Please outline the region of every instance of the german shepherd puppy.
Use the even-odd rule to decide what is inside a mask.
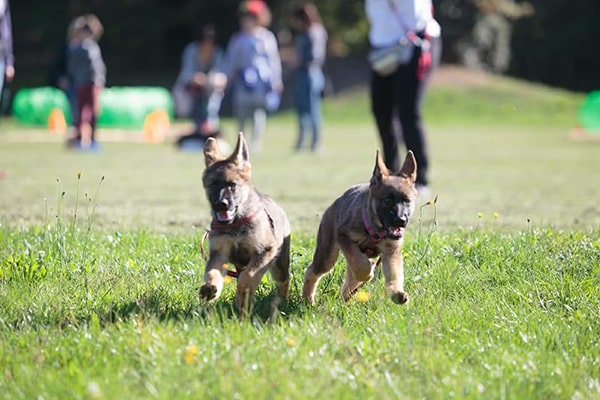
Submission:
[[[400,305],[408,302],[409,296],[404,290],[404,279],[403,260],[401,251],[405,229],[414,210],[414,204],[417,194],[415,184],[417,164],[413,154],[410,150],[399,172],[391,173],[386,167],[377,150],[375,167],[370,182],[352,187],[334,201],[322,216],[317,237],[317,244],[312,263],[306,271],[302,296],[312,303],[315,302],[316,288],[323,275],[331,271],[338,258],[339,250],[343,252],[347,265],[346,276],[341,291],[343,300],[348,301],[358,288],[373,277],[375,265],[370,259],[377,256],[381,257],[386,290],[392,301]]]
[[[252,185],[248,146],[241,132],[233,153],[227,158],[221,154],[215,139],[209,137],[204,146],[204,152],[206,169],[203,174],[203,183],[213,217],[209,239],[209,258],[205,268],[204,282],[199,291],[200,298],[204,300],[214,300],[220,296],[223,286],[224,264],[231,263],[236,267],[238,274],[236,302],[240,316],[245,316],[251,312],[255,290],[265,272],[270,269],[281,297],[286,299],[289,291],[290,237],[290,226],[285,212],[271,198],[256,191]]]

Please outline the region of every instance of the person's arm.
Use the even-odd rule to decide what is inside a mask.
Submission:
[[[220,64],[219,71],[226,75],[227,79],[231,82],[233,80],[238,68],[238,61],[240,58],[239,34],[234,34],[230,40],[227,46],[225,54]]]
[[[14,58],[13,51],[12,34],[12,30],[10,6],[7,0],[6,7],[4,16],[0,20],[0,36],[3,40],[4,55],[6,66],[5,72],[8,80],[11,80],[14,75]]]
[[[281,60],[278,47],[277,42],[273,33],[267,30],[268,34],[265,37],[265,47],[267,54],[272,75],[271,84],[274,90],[279,91],[283,91],[282,70]]]
[[[93,83],[97,86],[104,86],[106,82],[106,67],[102,57],[100,47],[95,41],[91,40],[89,42],[88,53],[90,58],[92,71],[92,79]]]
[[[181,60],[181,68],[178,80],[184,85],[188,85],[191,81],[195,72],[196,45],[195,41],[187,45],[184,49]]]
[[[309,30],[312,47],[312,54],[315,64],[321,66],[324,64],[326,56],[327,42],[328,37],[326,32],[323,26],[318,25]]]

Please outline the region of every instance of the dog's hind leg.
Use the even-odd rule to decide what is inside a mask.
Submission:
[[[303,289],[303,297],[308,300],[311,304],[315,304],[316,291],[319,280],[326,274],[332,270],[337,260],[339,253],[339,247],[334,237],[333,230],[333,223],[329,219],[326,213],[320,225],[317,237],[317,243],[312,263],[306,271]]]
[[[274,260],[272,268],[270,270],[274,281],[276,285],[281,298],[287,300],[289,292],[290,274],[290,236],[287,236],[284,240],[279,253],[278,257]]]

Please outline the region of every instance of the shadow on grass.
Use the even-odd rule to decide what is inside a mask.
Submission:
[[[57,305],[49,308],[24,310],[11,321],[5,320],[6,324],[15,329],[32,329],[54,327],[60,329],[86,326],[94,322],[103,327],[120,322],[134,319],[155,320],[161,322],[181,322],[197,320],[206,322],[211,321],[225,321],[238,319],[238,314],[232,298],[225,297],[210,303],[200,301],[197,297],[190,294],[175,298],[167,292],[158,289],[147,291],[128,301],[109,300],[97,306],[81,304],[73,305]],[[268,323],[275,322],[280,319],[288,319],[294,316],[303,316],[310,307],[294,292],[287,301],[279,300],[275,289],[267,293],[258,293],[255,302],[251,315],[251,321],[261,323]]]

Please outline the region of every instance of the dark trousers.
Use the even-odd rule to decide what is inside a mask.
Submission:
[[[429,160],[424,129],[421,114],[421,109],[427,86],[432,71],[439,63],[441,52],[441,38],[431,39],[431,68],[419,79],[418,75],[419,61],[422,52],[418,47],[414,52],[412,60],[408,64],[400,66],[396,72],[389,76],[381,76],[372,70],[371,79],[371,106],[382,144],[385,164],[390,170],[397,172],[400,168],[399,146],[401,139],[393,129],[393,119],[394,113],[398,114],[404,141],[408,150],[413,151],[417,162],[417,178],[416,183],[426,185]]]
[[[77,125],[77,139],[82,141],[83,132],[87,129],[89,129],[89,139],[91,142],[95,142],[96,123],[99,109],[99,95],[102,88],[91,83],[80,86],[76,88],[76,103],[77,111],[75,120]]]

